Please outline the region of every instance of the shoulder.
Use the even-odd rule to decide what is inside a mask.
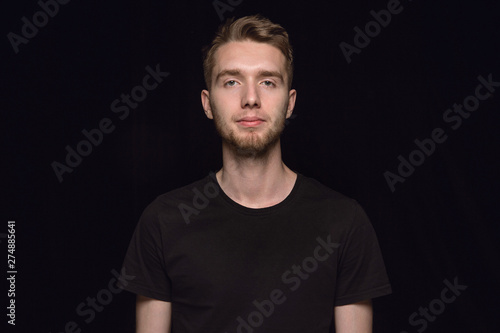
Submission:
[[[152,203],[153,205],[163,206],[171,204],[173,202],[184,202],[193,200],[193,196],[198,192],[203,192],[205,189],[207,184],[210,184],[210,176],[207,175],[201,179],[195,181],[182,187],[171,190],[158,196]]]
[[[303,193],[311,197],[311,198],[315,197],[320,198],[327,198],[331,200],[351,200],[350,198],[334,190],[315,179],[304,175],[300,174],[301,179],[301,183],[300,185]]]
[[[347,223],[352,227],[358,225],[363,225],[369,221],[362,207],[356,200],[337,191],[329,187],[317,180],[313,178],[301,175],[300,194],[302,200],[309,203],[317,212],[323,215],[325,214],[333,220],[340,221]]]
[[[175,220],[178,218],[183,218],[180,212],[183,206],[191,206],[196,205],[196,199],[200,194],[207,193],[211,194],[214,190],[218,190],[218,188],[211,177],[211,175],[208,175],[203,178],[181,187],[169,191],[157,196],[145,209],[143,213],[143,218],[158,220]]]

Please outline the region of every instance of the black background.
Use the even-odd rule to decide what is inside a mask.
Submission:
[[[374,300],[374,332],[497,332],[499,310],[498,210],[499,88],[455,130],[442,120],[445,111],[474,93],[480,75],[500,82],[500,12],[496,1],[402,1],[403,10],[348,63],[338,45],[342,42],[353,44],[355,26],[362,27],[372,19],[369,11],[387,8],[387,1],[233,1],[232,11],[222,13],[226,17],[260,13],[288,29],[295,52],[295,75],[293,87],[299,92],[294,118],[289,121],[282,138],[283,160],[291,168],[359,201],[368,213],[377,232],[393,288],[393,294]],[[127,292],[118,293],[88,324],[76,311],[77,306],[107,287],[114,269],[119,270],[131,236],[143,208],[158,195],[194,181],[221,167],[220,141],[200,105],[200,91],[204,88],[200,47],[209,43],[221,20],[211,1],[72,1],[59,7],[59,12],[15,53],[6,35],[10,32],[21,34],[22,16],[31,20],[40,7],[34,0],[4,2],[1,12],[2,138],[2,235],[7,234],[7,220],[16,220],[16,326],[6,325],[7,283],[2,284],[2,322],[12,332],[64,332],[65,324],[73,320],[83,332],[133,332],[135,296]],[[416,147],[414,139],[424,140],[438,126],[449,136],[403,183],[397,183],[392,193],[383,175],[386,170],[397,174],[399,154],[406,158]],[[102,118],[111,118],[115,129],[59,183],[50,163],[64,163],[67,145],[74,148],[84,137],[81,131],[96,128]],[[142,82],[146,66],[157,67],[171,74],[121,121],[110,109],[110,103]],[[441,296],[445,279],[455,280],[468,288],[427,326],[410,324],[408,316]],[[2,269],[6,277],[7,240],[1,237]]]

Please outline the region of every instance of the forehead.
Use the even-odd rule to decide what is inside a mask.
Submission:
[[[214,73],[216,74],[222,70],[231,69],[238,69],[249,72],[263,69],[273,71],[278,71],[286,75],[285,64],[286,66],[286,61],[285,57],[279,49],[269,44],[250,41],[240,41],[236,42],[230,42],[221,46],[215,53],[215,60]]]

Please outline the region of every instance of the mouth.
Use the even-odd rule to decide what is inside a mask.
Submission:
[[[260,118],[256,117],[245,117],[237,121],[238,124],[245,127],[254,127],[259,125],[263,122],[265,121]]]

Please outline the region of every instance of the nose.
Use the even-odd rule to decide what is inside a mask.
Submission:
[[[243,91],[241,99],[241,107],[244,108],[259,108],[261,103],[258,88],[252,83],[246,85],[245,89]]]

